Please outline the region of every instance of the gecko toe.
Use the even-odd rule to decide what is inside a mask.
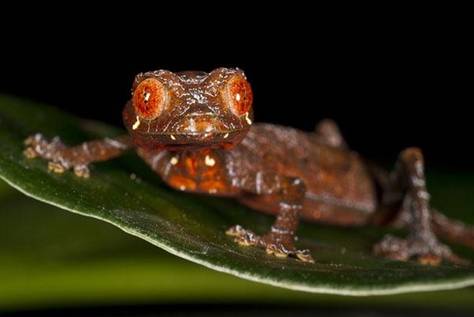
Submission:
[[[284,247],[274,244],[267,244],[265,248],[267,254],[275,256],[279,258],[287,258],[290,252],[285,249]]]
[[[235,242],[241,246],[252,246],[257,244],[255,241],[247,236],[239,236],[234,238],[234,242]]]
[[[77,165],[75,166],[74,167],[74,172],[76,176],[84,178],[89,178],[90,176],[90,171],[87,165]]]
[[[226,230],[226,235],[232,236],[237,237],[235,236],[240,236],[245,230],[244,228],[239,225],[235,225]]]
[[[38,155],[36,151],[31,147],[27,147],[23,152],[24,156],[29,159],[32,159],[37,157]]]
[[[314,263],[316,263],[315,262],[309,250],[297,250],[295,253],[296,258],[303,262]]]
[[[257,245],[259,238],[256,234],[249,230],[245,229],[239,225],[237,225],[228,229],[226,232],[227,235],[234,237],[234,242],[242,246],[250,246]]]
[[[66,169],[65,168],[63,165],[57,162],[49,162],[48,165],[48,170],[52,172],[60,174],[64,173]]]
[[[442,258],[439,256],[432,254],[423,254],[425,255],[421,255],[417,258],[417,262],[422,265],[437,266],[442,262]]]

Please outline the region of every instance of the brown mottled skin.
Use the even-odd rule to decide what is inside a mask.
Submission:
[[[50,170],[60,173],[72,168],[79,177],[90,177],[88,163],[112,159],[133,148],[169,186],[182,191],[232,197],[254,209],[276,215],[275,223],[267,234],[260,236],[237,225],[226,231],[240,245],[264,247],[268,253],[280,257],[290,256],[312,263],[312,257],[307,250],[297,250],[293,243],[300,218],[337,225],[350,226],[368,224],[406,226],[410,231],[406,239],[387,236],[373,247],[375,254],[398,260],[417,259],[420,263],[435,265],[445,260],[459,264],[468,262],[454,255],[448,247],[438,241],[437,235],[474,248],[474,229],[461,223],[447,218],[430,207],[425,182],[423,156],[418,148],[410,148],[401,152],[395,169],[390,173],[368,164],[348,148],[335,123],[324,119],[311,134],[291,128],[268,124],[252,124],[252,109],[253,95],[244,73],[238,69],[219,68],[210,73],[198,72],[173,73],[163,70],[139,74],[134,80],[131,100],[127,103],[123,112],[124,122],[130,136],[87,142],[75,147],[65,147],[57,137],[48,142],[41,134],[27,138],[25,154],[31,158],[38,156],[48,159]]]

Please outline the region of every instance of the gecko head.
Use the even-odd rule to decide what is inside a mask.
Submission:
[[[192,71],[175,73],[164,70],[142,73],[138,74],[133,83],[131,100],[127,104],[123,113],[124,122],[135,143],[141,147],[153,150],[162,148],[173,149],[183,149],[209,147],[229,148],[241,141],[252,124],[253,116],[252,108],[253,96],[251,87],[244,73],[239,69],[219,68],[209,73]]]

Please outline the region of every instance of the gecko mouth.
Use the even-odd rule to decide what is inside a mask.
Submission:
[[[225,143],[231,140],[238,134],[244,130],[242,129],[233,129],[225,124],[219,117],[205,114],[193,114],[185,117],[171,126],[167,131],[157,133],[153,136],[160,138],[164,142],[169,145],[171,144],[183,146],[190,145],[210,145],[218,143]]]
[[[169,132],[150,134],[148,135],[160,140],[165,144],[170,145],[172,144],[185,146],[186,145],[201,145],[220,143],[224,142],[229,142],[244,131],[242,130],[235,130],[231,131],[226,131],[198,132],[179,132],[175,133]]]
[[[142,147],[153,149],[164,148],[175,150],[193,149],[206,147],[221,148],[225,148],[230,147],[240,142],[246,134],[248,129],[238,129],[234,130],[230,130],[206,132],[163,132],[150,133],[146,132],[142,133],[138,132],[134,132],[136,143]]]

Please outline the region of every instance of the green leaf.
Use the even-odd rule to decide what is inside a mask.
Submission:
[[[0,198],[1,213],[0,234],[0,312],[10,311],[70,307],[87,307],[148,304],[193,303],[249,303],[311,306],[312,311],[334,307],[338,309],[344,308],[375,309],[429,309],[474,310],[474,288],[452,291],[381,296],[375,301],[370,297],[353,297],[295,292],[248,281],[202,267],[174,256],[102,222],[70,213],[9,191],[7,196]],[[0,189],[4,183],[0,181]]]
[[[272,222],[272,218],[238,205],[235,201],[187,194],[173,191],[164,185],[137,157],[132,154],[114,161],[94,165],[91,179],[86,180],[78,178],[71,173],[57,175],[49,173],[45,162],[41,160],[28,160],[22,156],[24,138],[33,133],[40,132],[50,137],[58,135],[69,145],[93,138],[117,134],[121,132],[100,124],[78,120],[53,108],[3,96],[0,100],[0,176],[13,186],[28,195],[37,199],[76,213],[106,221],[173,254],[216,270],[232,274],[246,279],[302,291],[352,295],[376,295],[429,290],[457,288],[474,284],[474,267],[457,267],[447,264],[436,267],[421,266],[415,263],[404,263],[375,257],[370,254],[371,245],[382,237],[386,231],[375,228],[334,228],[311,224],[304,224],[299,232],[299,246],[310,249],[317,260],[315,264],[302,263],[292,259],[280,259],[266,255],[261,249],[238,247],[224,232],[231,225],[240,224],[253,229],[257,232],[265,232]],[[434,202],[440,202],[439,207],[451,211],[450,206],[456,206],[457,217],[473,222],[471,211],[473,203],[471,176],[458,181],[456,177],[440,176],[442,182],[430,184],[435,197]],[[456,246],[456,251],[467,258],[473,259],[473,252]],[[442,190],[449,189],[449,196]],[[458,200],[464,203],[455,205]]]

